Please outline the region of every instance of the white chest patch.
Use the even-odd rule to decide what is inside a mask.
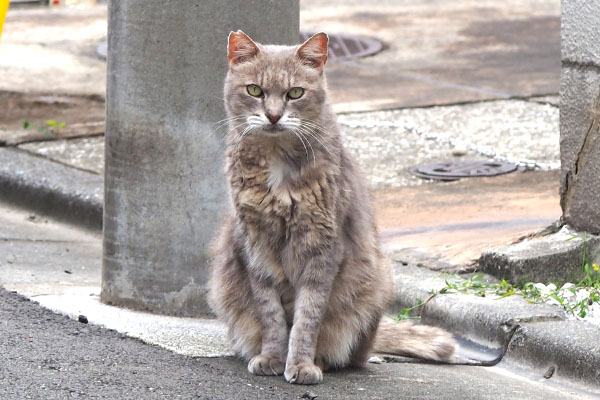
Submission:
[[[267,182],[269,188],[273,189],[277,189],[285,185],[292,179],[297,177],[298,172],[285,163],[279,161],[272,162],[269,167],[269,174]]]

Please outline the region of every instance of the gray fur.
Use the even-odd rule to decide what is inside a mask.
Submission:
[[[240,31],[229,36],[229,52],[230,68],[225,81],[225,105],[229,120],[227,139],[227,173],[231,195],[231,214],[215,243],[209,297],[211,306],[228,327],[233,348],[239,356],[249,361],[248,368],[251,373],[261,375],[283,375],[288,382],[310,384],[321,382],[323,369],[364,365],[375,342],[389,351],[437,359],[451,357],[455,345],[446,332],[433,328],[415,330],[404,324],[382,330],[375,339],[381,316],[392,299],[393,291],[391,269],[381,254],[368,192],[362,178],[343,147],[336,118],[327,100],[327,89],[323,69],[326,58],[326,36],[318,33],[301,46],[273,46],[257,44]],[[304,95],[295,101],[285,96],[292,87],[304,88]],[[258,85],[265,92],[263,97],[251,97],[246,87],[250,84]],[[281,116],[276,125],[269,121],[267,115]],[[413,347],[401,349],[394,348],[393,341]],[[438,352],[435,348],[441,342],[445,350]]]

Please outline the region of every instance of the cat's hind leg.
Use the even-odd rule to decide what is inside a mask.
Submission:
[[[209,304],[220,320],[224,322],[228,329],[228,335],[232,348],[236,355],[248,361],[253,357],[261,353],[261,324],[256,313],[256,308],[248,281],[247,272],[243,265],[244,261],[241,255],[241,247],[237,244],[233,229],[233,222],[225,224],[213,246],[213,254],[211,274],[208,285],[209,289],[208,298]]]
[[[343,316],[328,313],[322,322],[316,352],[315,362],[325,370],[342,368],[348,366],[359,367],[364,366],[369,356],[372,346],[374,337],[379,321],[379,317],[375,316],[366,320],[355,314],[347,314]]]

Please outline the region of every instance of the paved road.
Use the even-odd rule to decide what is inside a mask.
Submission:
[[[81,323],[49,311],[19,295],[0,288],[0,399],[54,399],[77,398],[126,399],[194,398],[207,399],[298,399],[308,390],[318,395],[317,399],[435,399],[577,399],[582,397],[539,377],[531,380],[502,368],[493,368],[406,363],[370,365],[363,370],[347,370],[326,375],[323,384],[311,388],[289,385],[280,377],[251,377],[242,362],[227,358],[197,358],[181,355],[101,327]],[[77,229],[42,218],[31,216],[28,212],[0,203],[0,287],[16,281],[12,286],[26,292],[34,287],[52,292],[79,285],[86,286],[99,281],[99,269],[92,266],[97,263],[99,239],[96,234],[86,234]]]
[[[349,370],[325,375],[325,383],[314,387],[291,386],[278,377],[267,378],[250,376],[241,362],[227,358],[210,359],[181,356],[112,331],[84,324],[53,313],[18,295],[1,289],[0,294],[0,357],[3,361],[0,370],[0,399],[54,399],[77,398],[126,399],[192,398],[205,399],[298,399],[307,391],[311,391],[321,399],[538,399],[578,399],[577,395],[514,375],[507,371],[495,368],[448,366],[409,363],[372,365],[362,370]]]

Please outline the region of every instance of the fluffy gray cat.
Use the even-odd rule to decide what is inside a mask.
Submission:
[[[228,49],[229,70],[225,81],[224,94],[229,126],[226,155],[232,206],[231,214],[215,242],[208,303],[226,324],[234,351],[248,362],[248,372],[258,375],[283,375],[289,383],[316,384],[322,380],[324,370],[348,366],[363,367],[372,351],[391,353],[435,360],[446,360],[454,353],[455,344],[448,332],[432,327],[382,320],[382,315],[393,298],[393,279],[390,267],[381,254],[368,191],[357,169],[342,145],[337,119],[328,102],[324,69],[327,58],[328,38],[325,33],[317,33],[300,46],[259,45],[241,31],[230,33]]]

